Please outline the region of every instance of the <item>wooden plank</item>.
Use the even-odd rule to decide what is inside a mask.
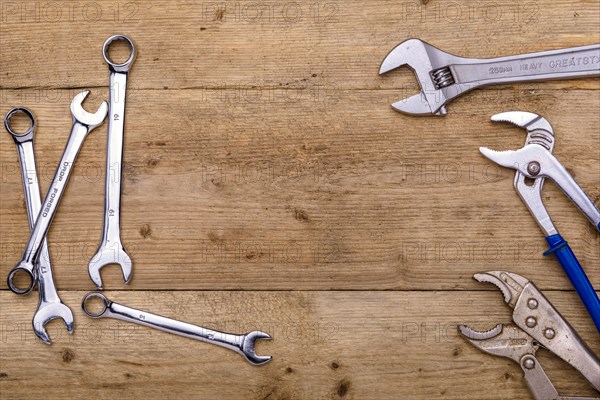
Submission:
[[[31,1],[2,2],[2,23],[0,27],[0,44],[4,51],[0,63],[2,74],[0,84],[3,88],[106,86],[106,67],[101,57],[102,42],[113,33],[126,33],[135,40],[139,48],[139,57],[131,77],[132,88],[184,88],[217,87],[234,85],[276,87],[296,84],[342,88],[394,88],[416,84],[410,71],[403,71],[386,78],[378,77],[378,66],[389,50],[406,38],[419,37],[432,43],[446,51],[467,57],[493,57],[595,43],[599,41],[597,26],[600,11],[594,1],[583,2],[542,0],[531,2],[478,2],[443,0],[424,5],[419,1],[388,1],[366,2],[355,0],[338,2],[303,0],[291,2],[260,2],[243,0],[217,1],[174,1],[164,0],[121,2],[102,0],[91,2],[39,2]],[[583,87],[597,89],[597,82],[588,80],[547,84],[557,88]]]
[[[553,122],[557,139],[556,154],[597,203],[600,198],[600,146],[600,118],[584,111],[600,107],[600,98],[585,91],[498,92],[492,98],[482,91],[472,93],[468,106],[460,99],[456,108],[469,106],[469,113],[456,113],[444,119],[404,118],[387,107],[390,91],[338,91],[334,102],[315,103],[307,96],[294,102],[224,103],[218,96],[203,98],[200,90],[166,91],[142,90],[128,104],[122,215],[122,238],[134,259],[134,277],[131,287],[137,289],[435,289],[481,288],[468,278],[474,273],[502,265],[529,276],[544,288],[571,288],[555,260],[541,255],[546,246],[542,235],[512,187],[512,172],[494,165],[476,151],[481,144],[498,149],[518,148],[523,142],[524,132],[512,126],[490,123],[487,116],[506,109],[516,95],[522,104],[540,103],[536,110]],[[102,219],[106,127],[90,134],[49,235],[59,287],[73,289],[91,288],[86,266],[99,241]],[[15,148],[7,134],[0,135],[0,160],[3,170],[0,205],[2,256],[0,275],[5,276],[18,259],[29,236]],[[36,143],[42,188],[46,191],[69,130],[68,104],[74,91],[58,91],[57,102],[35,101],[34,91],[8,91],[0,112],[5,113],[10,103],[30,106],[39,118]],[[600,235],[554,185],[547,184],[544,192],[549,211],[581,260],[594,284],[600,286]],[[109,288],[122,287],[122,279],[116,267],[105,270]],[[98,104],[99,93],[90,104]]]
[[[514,265],[541,283],[541,287],[568,288],[568,283],[554,261],[541,256],[545,246],[542,236],[512,188],[512,172],[496,167],[476,152],[479,144],[501,149],[520,146],[524,132],[508,126],[489,123],[486,116],[503,109],[511,91],[498,91],[498,98],[488,98],[480,91],[472,95],[478,110],[444,119],[428,119],[428,124],[418,129],[422,119],[409,119],[409,126],[398,127],[398,115],[384,107],[388,92],[340,91],[340,101],[314,106],[308,98],[289,103],[227,104],[225,108],[217,97],[202,101],[197,91],[143,91],[144,99],[136,98],[129,103],[123,207],[123,241],[135,256],[134,288],[243,288],[247,289],[408,288],[431,289],[474,288],[467,277],[492,265]],[[100,235],[103,192],[105,128],[101,128],[89,137],[50,234],[60,287],[79,289],[89,287],[85,265],[94,252]],[[593,198],[600,199],[600,172],[595,166],[600,158],[598,117],[583,117],[582,107],[598,108],[600,100],[577,90],[563,93],[542,92],[547,105],[540,113],[556,122],[557,154]],[[14,147],[7,134],[2,135],[0,158],[3,167],[0,235],[3,247],[2,276],[16,262],[28,237],[22,190]],[[551,183],[545,189],[548,206],[562,232],[567,236],[595,284],[600,284],[600,236]],[[50,181],[68,131],[68,94],[61,91],[57,103],[26,103],[37,113],[39,126],[36,142],[44,191]],[[9,92],[8,105],[31,97],[23,92]],[[116,269],[109,280],[114,285],[121,285]],[[377,101],[382,107],[363,108],[370,101]],[[531,97],[524,91],[524,103]]]
[[[35,306],[34,296],[23,299],[2,290],[0,322],[2,329],[2,365],[0,369],[0,389],[4,399],[57,398],[110,398],[178,399],[189,398],[218,399],[399,399],[465,399],[530,398],[517,363],[483,354],[457,335],[456,324],[467,322],[480,329],[493,327],[496,323],[510,321],[510,314],[499,292],[468,293],[446,292],[183,292],[107,292],[109,298],[127,305],[215,328],[243,332],[259,328],[270,332],[275,340],[258,345],[258,353],[274,355],[271,363],[261,367],[253,367],[235,353],[165,333],[112,320],[92,320],[82,315],[79,304],[84,292],[61,292],[66,303],[74,307],[77,327],[72,337],[68,337],[59,323],[53,322],[48,329],[56,342],[49,348],[32,337],[29,318]],[[578,330],[594,351],[600,350],[600,339],[573,293],[549,292],[548,296]],[[541,362],[562,394],[594,395],[583,379],[563,362],[540,351]]]

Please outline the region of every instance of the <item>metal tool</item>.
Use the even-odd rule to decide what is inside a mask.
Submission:
[[[110,75],[109,113],[107,149],[104,215],[104,223],[101,241],[97,252],[90,261],[88,267],[89,276],[98,288],[102,290],[102,283],[100,269],[107,265],[114,264],[120,265],[126,284],[131,280],[132,266],[131,259],[123,247],[120,235],[120,211],[123,151],[125,116],[126,90],[128,73],[133,64],[135,56],[135,45],[126,35],[115,35],[108,38],[103,45],[103,55],[105,62],[109,65]],[[111,60],[108,54],[108,47],[116,40],[126,41],[130,48],[130,57],[123,63],[116,63]]]
[[[549,215],[543,203],[541,194],[545,178],[551,178],[592,223],[600,231],[600,211],[567,171],[551,153],[554,144],[553,129],[547,120],[536,114],[524,112],[507,112],[494,115],[491,120],[511,123],[527,130],[528,134],[525,146],[519,150],[499,152],[485,148],[479,148],[483,155],[500,165],[517,170],[515,175],[514,186],[517,192],[528,208],[545,235],[550,248],[544,255],[554,254],[565,271],[586,307],[599,331],[600,331],[600,301],[586,274],[568,244],[558,232]],[[534,179],[529,185],[525,178]]]
[[[18,107],[10,110],[5,116],[4,123],[6,129],[13,139],[16,145],[20,162],[22,179],[26,202],[26,206],[30,228],[32,230],[41,207],[41,200],[34,153],[34,143],[35,119],[31,111],[26,108]],[[72,334],[74,321],[72,311],[61,300],[55,288],[47,241],[44,237],[42,244],[41,255],[36,266],[36,274],[39,290],[39,304],[32,321],[33,329],[37,337],[47,344],[52,344],[45,327],[49,321],[60,318],[64,321],[68,332]],[[17,132],[12,129],[10,121],[13,116],[20,113],[29,119],[29,128],[24,132]]]
[[[258,356],[255,352],[255,342],[260,339],[272,339],[269,335],[260,331],[255,331],[240,335],[225,333],[197,326],[125,306],[111,301],[100,292],[89,292],[82,300],[83,311],[91,318],[112,318],[154,328],[159,330],[227,348],[245,357],[251,364],[256,365],[264,364],[271,360],[271,356]],[[99,298],[103,304],[102,309],[98,312],[91,311],[88,305],[88,301],[93,298]]]
[[[600,76],[600,44],[488,59],[479,59],[456,57],[418,39],[410,39],[395,47],[382,62],[379,73],[384,74],[405,65],[415,72],[421,89],[421,93],[391,104],[396,111],[414,115],[446,115],[447,111],[445,105],[455,98],[480,86],[531,81],[578,78]]]
[[[596,390],[600,391],[600,360],[589,348],[573,328],[562,316],[532,282],[517,274],[503,271],[491,271],[474,275],[475,279],[480,282],[488,282],[497,286],[503,293],[505,302],[513,309],[513,324],[506,325],[500,324],[486,332],[475,331],[465,325],[459,325],[460,332],[472,345],[489,354],[509,358],[518,363],[523,370],[526,383],[536,400],[583,400],[588,398],[580,397],[568,397],[560,396],[545,372],[535,354],[540,347],[547,349],[578,370],[592,385]]]
[[[84,91],[75,96],[71,103],[70,110],[73,117],[72,129],[67,143],[53,180],[42,204],[42,208],[37,218],[20,262],[17,266],[12,269],[8,276],[7,282],[10,289],[17,294],[26,294],[32,290],[36,281],[36,265],[40,258],[43,243],[68,180],[78,153],[88,133],[103,123],[107,113],[108,107],[106,101],[102,103],[95,114],[88,113],[81,105],[90,91]],[[30,279],[28,288],[23,289],[17,287],[14,281],[15,275],[20,272],[26,273]]]

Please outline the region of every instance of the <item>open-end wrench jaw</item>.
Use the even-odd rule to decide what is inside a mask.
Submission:
[[[124,249],[120,242],[116,242],[112,244],[103,243],[98,250],[98,251],[90,261],[88,267],[88,272],[91,280],[96,285],[98,289],[102,289],[103,287],[100,270],[107,265],[115,264],[120,266],[125,283],[129,283],[132,275],[132,263],[131,259]]]
[[[74,97],[71,103],[70,108],[73,120],[87,127],[90,131],[102,124],[107,116],[108,110],[108,105],[106,101],[103,101],[95,113],[90,113],[83,108],[83,103],[87,96],[89,95],[90,91],[83,91]]]
[[[32,322],[34,331],[37,337],[50,346],[51,340],[44,326],[49,322],[55,319],[62,319],[66,327],[68,333],[72,335],[74,323],[74,319],[72,311],[65,305],[62,303],[48,303],[39,307],[35,314]]]
[[[253,331],[245,335],[242,341],[240,346],[240,350],[243,355],[251,364],[256,365],[261,365],[268,362],[273,358],[270,356],[260,356],[256,354],[255,349],[255,345],[256,341],[261,340],[272,340],[271,336],[264,332],[260,331]]]

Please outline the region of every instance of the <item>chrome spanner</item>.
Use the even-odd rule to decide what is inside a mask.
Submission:
[[[88,133],[103,123],[108,111],[108,104],[104,100],[96,112],[92,114],[87,112],[81,105],[90,91],[85,91],[76,95],[71,103],[70,108],[73,119],[72,129],[63,154],[52,182],[47,193],[25,249],[20,262],[10,272],[7,281],[9,288],[17,294],[27,294],[32,290],[37,279],[37,275],[35,266],[40,258],[43,243],[59,203],[61,197],[68,182],[71,171],[80,149]],[[23,289],[17,287],[14,281],[15,274],[22,272],[27,274],[30,280],[28,288]]]
[[[579,78],[600,76],[600,44],[591,45],[488,59],[463,58],[445,52],[418,39],[409,39],[395,47],[382,62],[379,73],[384,74],[405,65],[415,72],[422,92],[392,104],[394,110],[413,115],[447,115],[445,105],[455,98],[475,88],[486,85],[532,81]]]
[[[122,167],[125,115],[126,92],[128,72],[132,65],[135,57],[135,45],[126,35],[113,35],[106,40],[103,46],[103,56],[105,61],[109,66],[110,73],[109,78],[110,82],[109,93],[109,112],[106,169],[104,215],[104,223],[101,241],[97,251],[90,261],[88,267],[89,276],[98,288],[102,290],[102,283],[100,269],[107,265],[114,264],[120,265],[125,282],[130,282],[132,270],[132,263],[122,244],[120,234],[120,212]],[[117,40],[125,41],[130,46],[130,57],[123,63],[119,64],[112,61],[108,54],[109,45]]]
[[[26,108],[18,107],[10,110],[6,115],[4,121],[5,127],[15,142],[17,148],[20,164],[30,230],[33,229],[37,217],[41,208],[40,192],[34,153],[34,143],[35,119],[31,111]],[[49,251],[46,238],[43,238],[41,254],[36,271],[39,293],[39,300],[38,307],[34,315],[32,322],[34,332],[45,344],[52,344],[45,327],[49,321],[60,318],[64,321],[68,332],[72,334],[74,321],[72,311],[61,300],[55,287]],[[25,115],[29,120],[29,128],[24,132],[20,133],[13,130],[10,123],[11,118],[18,113]]]
[[[271,360],[271,356],[258,356],[255,351],[255,341],[262,339],[272,339],[268,334],[260,331],[254,331],[241,335],[225,333],[197,326],[132,308],[113,302],[99,292],[90,292],[82,299],[82,309],[90,318],[112,318],[145,326],[193,339],[223,347],[233,351],[245,357],[247,361],[254,365],[262,365]],[[103,303],[100,311],[94,312],[88,304],[89,300],[97,297]]]

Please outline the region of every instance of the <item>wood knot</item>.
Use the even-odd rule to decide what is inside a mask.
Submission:
[[[150,237],[152,233],[150,225],[146,224],[145,224],[140,228],[139,232],[142,237],[146,239]]]
[[[343,380],[339,382],[337,389],[337,394],[339,397],[343,397],[347,395],[348,392],[350,387],[350,382],[347,380]]]
[[[61,354],[63,362],[68,363],[69,363],[74,359],[75,355],[73,351],[69,349],[64,349]]]

